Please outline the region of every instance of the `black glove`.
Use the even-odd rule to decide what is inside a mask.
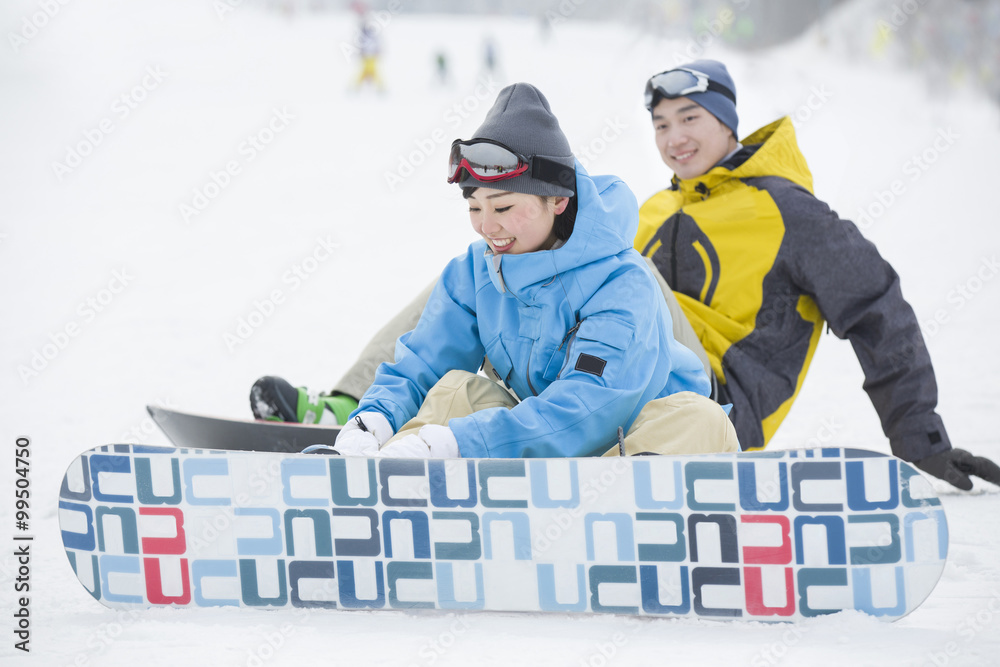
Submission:
[[[967,491],[973,488],[972,480],[968,476],[973,475],[1000,486],[1000,466],[985,457],[976,456],[962,449],[951,449],[914,462],[917,467],[923,471],[941,479],[963,490]]]

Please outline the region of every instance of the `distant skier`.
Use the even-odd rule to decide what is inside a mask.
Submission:
[[[435,55],[435,69],[438,83],[443,86],[449,85],[450,79],[447,54],[443,50],[437,52]]]
[[[378,31],[374,25],[363,18],[357,41],[359,54],[361,61],[360,71],[354,86],[355,90],[359,90],[364,84],[373,85],[378,92],[384,92],[384,85],[379,73],[378,65],[381,47]]]
[[[661,289],[644,260],[631,246],[638,214],[634,194],[614,176],[589,176],[577,161],[544,96],[530,84],[518,83],[503,89],[472,140],[453,142],[447,180],[462,188],[473,229],[483,238],[447,265],[414,329],[398,338],[394,363],[383,364],[338,437],[335,448],[342,455],[406,457],[575,457],[619,453],[618,431],[622,429],[624,452],[689,453],[739,451],[734,429],[720,406],[709,399],[710,385],[699,358],[675,340]],[[274,405],[275,415],[300,399],[295,390],[272,379],[257,384],[254,406]],[[493,378],[475,374],[488,356],[493,368]]]
[[[498,59],[495,41],[492,36],[487,35],[484,39],[483,48],[483,64],[484,74],[492,77],[498,75]]]
[[[546,12],[538,15],[539,37],[542,42],[548,42],[552,35],[553,30],[552,23],[554,19],[559,18],[551,9]]]

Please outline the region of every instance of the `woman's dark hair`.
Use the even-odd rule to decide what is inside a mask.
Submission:
[[[557,239],[564,241],[569,239],[573,231],[578,208],[577,203],[577,198],[575,195],[570,197],[566,209],[561,213],[556,215],[553,230],[553,232]],[[461,189],[463,197],[467,199],[471,197],[478,187],[465,187]],[[534,195],[547,202],[549,198],[541,195]]]

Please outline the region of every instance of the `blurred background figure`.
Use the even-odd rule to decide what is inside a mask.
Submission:
[[[484,39],[483,48],[483,65],[486,75],[492,75],[496,74],[497,66],[497,54],[495,41],[491,35],[486,35]]]
[[[500,67],[500,62],[497,55],[497,44],[495,39],[493,39],[493,35],[486,35],[483,39],[483,75],[492,79],[497,79],[501,78]]]
[[[426,0],[401,2],[350,0],[226,0],[241,7],[255,4],[289,16],[328,13],[346,9],[358,17],[362,34],[353,44],[360,50],[360,67],[355,88],[368,84],[382,91],[381,22],[372,19],[379,14],[430,15],[480,15],[486,23],[491,17],[518,16],[530,17],[537,23],[539,43],[553,40],[554,30],[571,22],[610,22],[631,25],[646,38],[677,41],[669,54],[679,61],[697,59],[719,46],[742,52],[746,58],[806,36],[849,61],[902,66],[922,75],[931,91],[960,88],[980,90],[996,101],[1000,101],[1000,0],[799,0],[795,2],[780,0],[637,0],[627,3],[599,3],[570,0],[540,4],[530,0],[499,0],[471,2],[467,0]],[[490,34],[483,38],[480,73],[503,79],[496,41]],[[446,63],[450,78],[454,79],[455,63]],[[428,56],[437,59],[437,54],[428,46]],[[516,57],[506,65],[514,67]]]
[[[547,42],[551,36],[552,31],[552,27],[550,19],[545,13],[541,13],[538,15],[539,37],[542,42]]]
[[[364,16],[362,20],[358,41],[358,49],[360,60],[360,70],[354,85],[354,90],[359,90],[366,84],[374,88],[377,92],[384,92],[385,88],[384,84],[379,73],[379,59],[381,52],[381,43],[377,27]]]
[[[291,18],[295,16],[296,10],[296,5],[295,0],[280,0],[279,5],[279,10],[288,17]]]
[[[437,83],[442,86],[450,86],[450,77],[447,53],[443,50],[438,50],[435,56],[435,70]]]

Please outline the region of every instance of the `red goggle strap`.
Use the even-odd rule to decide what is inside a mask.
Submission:
[[[529,169],[528,163],[519,161],[519,166],[510,171],[490,176],[483,176],[475,173],[467,159],[462,156],[455,171],[449,179],[451,183],[459,181],[458,174],[464,168],[470,176],[476,180],[483,182],[490,182],[512,178],[522,174]]]

